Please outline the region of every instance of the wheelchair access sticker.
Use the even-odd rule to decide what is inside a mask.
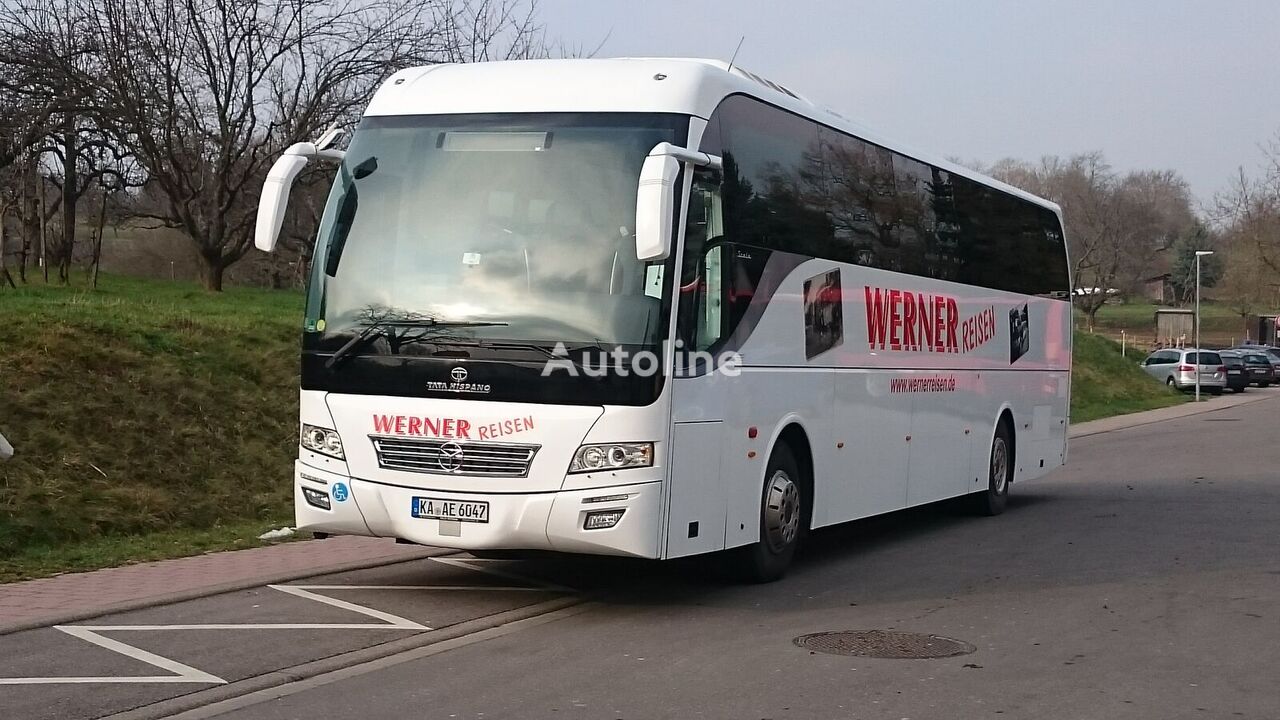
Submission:
[[[332,487],[332,495],[335,501],[340,502],[345,502],[349,496],[349,490],[346,484],[341,482],[337,482]]]

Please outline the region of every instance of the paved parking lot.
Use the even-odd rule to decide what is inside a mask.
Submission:
[[[974,519],[944,503],[818,532],[790,577],[768,586],[735,586],[714,578],[715,558],[671,564],[576,558],[496,561],[453,555],[263,587],[0,637],[0,718],[49,719],[176,717],[232,720],[458,718],[1001,718],[1276,718],[1280,699],[1274,676],[1280,662],[1280,446],[1271,432],[1280,402],[1265,400],[1076,440],[1068,468],[1036,483],[1015,487],[1006,515]],[[971,643],[975,652],[946,660],[884,660],[816,654],[793,643],[798,635],[831,630],[898,630],[942,635]]]
[[[536,614],[540,605],[554,610],[577,592],[560,583],[512,574],[509,563],[454,555],[264,587],[104,617],[76,624],[37,629],[0,638],[0,715],[28,720],[100,717],[196,691],[264,675],[311,662],[406,639],[430,642],[432,635],[461,625],[523,609]]]

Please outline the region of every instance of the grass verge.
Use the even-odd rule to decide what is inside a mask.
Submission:
[[[213,551],[245,549],[280,542],[266,543],[256,538],[272,525],[255,520],[201,529],[181,528],[138,535],[106,536],[53,546],[31,546],[20,549],[16,554],[0,558],[0,583],[11,582],[49,576],[67,572],[83,571],[195,555]],[[284,519],[274,527],[292,524]]]
[[[302,294],[239,288],[211,295],[190,284],[106,276],[97,292],[39,284],[0,292],[0,430],[17,449],[14,458],[0,464],[0,558],[5,558],[7,578],[117,563],[136,551],[138,557],[181,554],[219,547],[289,522],[291,507],[290,473],[297,433],[298,355]]]
[[[1118,343],[1099,335],[1077,332],[1074,340],[1071,410],[1071,421],[1075,423],[1175,405],[1187,401],[1187,396],[1156,381],[1139,368],[1135,356],[1123,357]]]

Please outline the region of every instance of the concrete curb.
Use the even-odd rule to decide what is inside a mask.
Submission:
[[[1216,412],[1252,403],[1280,398],[1280,392],[1267,390],[1257,390],[1236,395],[1216,397],[1198,404],[1192,401],[1179,405],[1147,411],[1111,417],[1073,425],[1069,428],[1068,435],[1070,440],[1202,414]]]
[[[373,560],[362,560],[322,566],[312,566],[291,571],[259,576],[167,594],[138,599],[101,607],[21,621],[0,626],[0,636],[28,630],[73,623],[113,614],[187,601],[215,595],[324,575],[380,567],[456,553],[459,551],[437,548],[424,548],[422,552],[411,556],[383,557]]]
[[[292,693],[282,686],[296,686],[294,691],[406,662],[474,642],[479,642],[523,629],[532,624],[554,621],[592,608],[586,596],[569,596],[503,612],[405,638],[266,673],[106,716],[101,720],[154,720],[177,717],[187,720],[212,717]]]

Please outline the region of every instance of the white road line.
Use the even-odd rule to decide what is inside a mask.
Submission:
[[[431,628],[416,624],[409,626],[378,623],[278,623],[256,624],[232,624],[186,624],[164,625],[100,625],[85,626],[97,631],[115,632],[126,631],[183,631],[216,630],[226,631],[235,630],[308,630],[331,629],[359,630],[363,629],[374,630],[431,630]]]
[[[174,673],[170,676],[79,677],[0,678],[0,685],[114,683],[129,684],[148,683],[181,683],[226,684],[226,680],[192,667],[98,634],[97,630],[79,626],[55,626],[55,629],[106,649]]]
[[[226,680],[184,664],[101,635],[105,632],[280,630],[373,630],[432,631],[430,627],[402,617],[354,603],[319,594],[318,591],[370,590],[383,591],[425,590],[527,592],[547,592],[574,593],[573,589],[524,577],[498,569],[479,566],[486,561],[478,560],[432,557],[433,561],[522,583],[530,586],[404,586],[372,585],[267,585],[273,590],[363,615],[382,622],[364,623],[283,623],[136,625],[80,625],[54,626],[57,630],[103,648],[174,673],[162,676],[82,677],[32,677],[0,678],[0,685],[100,684],[166,684],[183,683],[226,684]]]
[[[282,592],[361,614],[386,622],[398,628],[412,630],[430,630],[430,628],[413,621],[391,614],[346,601],[310,592],[305,586],[277,585],[269,585],[268,587]]]

